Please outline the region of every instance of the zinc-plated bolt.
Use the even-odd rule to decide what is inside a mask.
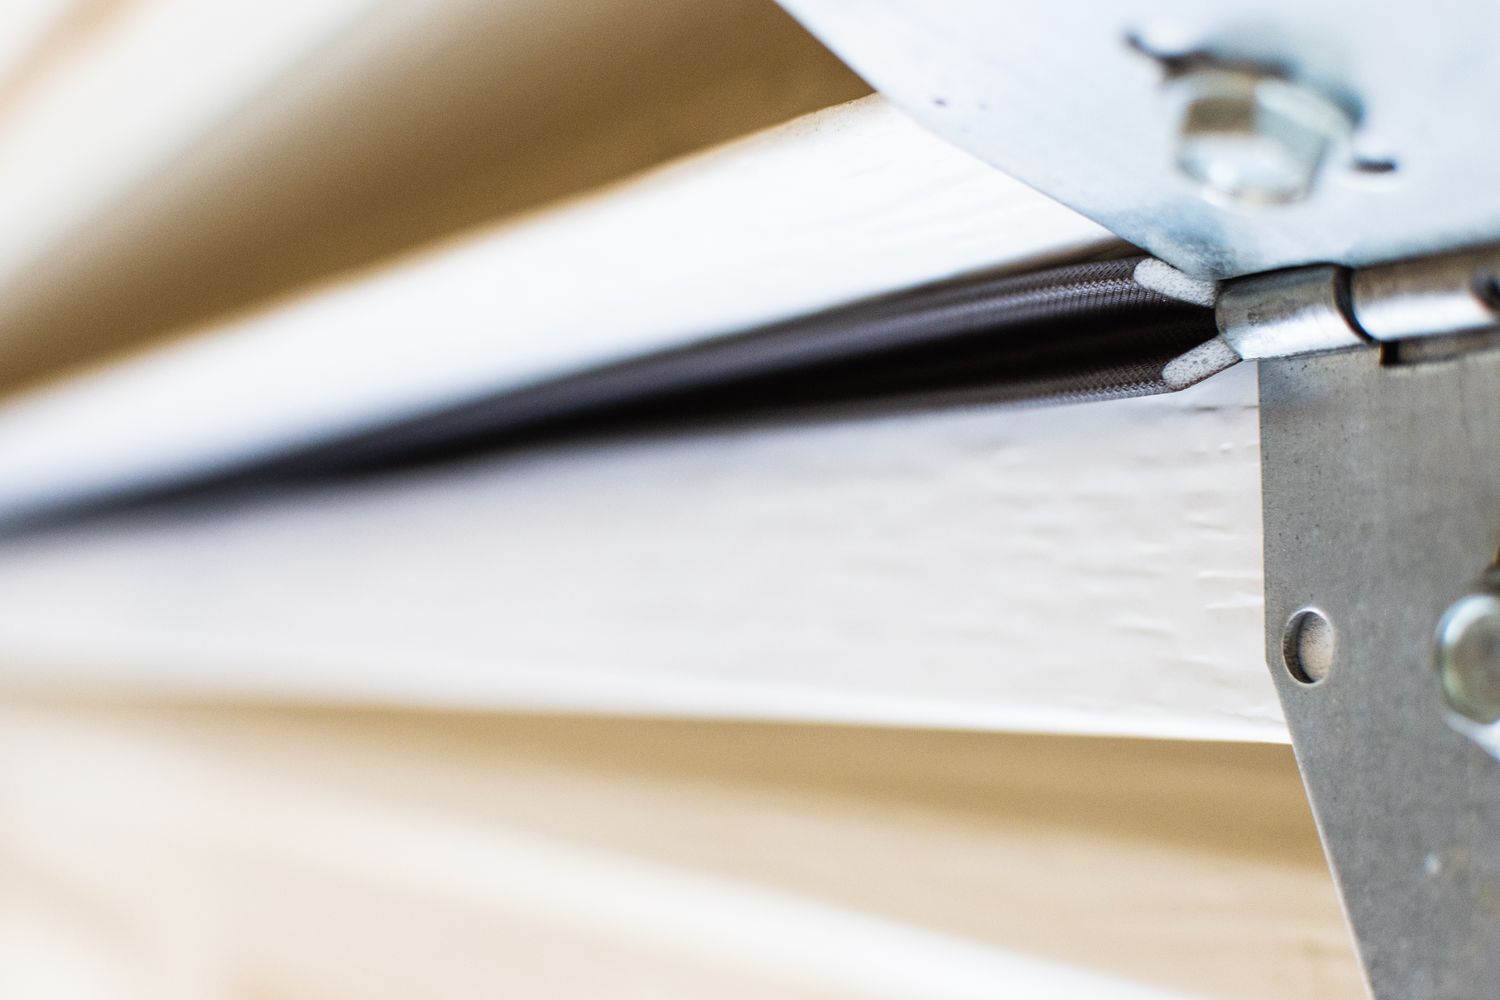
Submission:
[[[1273,75],[1233,69],[1202,67],[1185,71],[1168,84],[1181,108],[1176,166],[1210,197],[1244,205],[1283,204],[1303,199],[1312,191],[1323,163],[1336,148],[1346,147],[1356,125],[1350,112],[1318,91]]]
[[[1475,723],[1490,725],[1500,720],[1500,596],[1483,591],[1462,596],[1444,612],[1437,629],[1435,648],[1435,663],[1446,701],[1454,711]]]

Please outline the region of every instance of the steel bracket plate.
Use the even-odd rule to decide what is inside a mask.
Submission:
[[[886,96],[935,132],[1179,268],[1200,277],[1224,278],[1313,263],[1363,266],[1500,240],[1500,186],[1494,183],[1497,143],[1491,123],[1500,80],[1494,40],[1500,37],[1500,5],[1488,0],[1461,0],[1375,5],[1357,0],[929,0],[779,0],[788,10]],[[1306,171],[1306,189],[1294,182],[1281,203],[1205,196],[1201,182],[1230,170],[1230,181],[1290,182],[1298,178],[1264,176],[1267,164]],[[1260,72],[1272,89],[1236,113],[1233,99],[1213,88]],[[1300,96],[1303,103],[1342,109],[1343,126],[1319,128],[1307,118],[1315,108],[1288,107],[1284,98]]]
[[[1450,709],[1433,665],[1435,629],[1444,611],[1485,575],[1500,542],[1500,351],[1467,351],[1444,360],[1384,366],[1376,349],[1262,362],[1261,387],[1268,656],[1318,823],[1346,906],[1374,996],[1382,1000],[1472,1000],[1500,995],[1500,763]]]

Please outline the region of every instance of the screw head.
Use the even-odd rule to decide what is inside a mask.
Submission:
[[[1298,201],[1311,193],[1320,170],[1332,149],[1348,143],[1355,125],[1352,114],[1323,94],[1279,77],[1239,70],[1200,68],[1186,72],[1169,82],[1181,109],[1176,163],[1179,170],[1212,198],[1242,205],[1274,205]]]
[[[1487,593],[1472,593],[1458,599],[1446,610],[1437,627],[1435,651],[1435,664],[1446,701],[1455,712],[1476,723],[1487,725],[1500,721],[1500,597]]]

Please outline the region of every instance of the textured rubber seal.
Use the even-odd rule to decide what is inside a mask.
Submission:
[[[431,411],[190,482],[158,484],[127,497],[99,497],[83,506],[42,516],[42,520],[113,506],[250,487],[257,489],[442,461],[501,447],[534,446],[565,435],[622,434],[713,420],[796,419],[902,407],[1099,400],[1171,391],[1211,374],[1236,360],[1218,340],[1211,307],[1164,294],[1136,280],[1137,266],[1150,258],[1131,257],[937,286],[871,300],[736,335],[708,338],[697,344],[478,398],[434,406]]]
[[[1182,364],[1217,335],[1211,308],[1169,297],[1138,282],[1134,276],[1140,256],[938,286],[869,301],[471,401],[287,457],[263,471],[281,474],[331,473],[442,459],[543,434],[669,421],[905,406],[1097,400],[1172,391],[1225,366]]]

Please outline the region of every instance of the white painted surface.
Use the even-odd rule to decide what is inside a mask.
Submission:
[[[0,405],[0,516],[56,500],[230,463],[446,401],[511,387],[643,351],[668,347],[858,298],[982,269],[1031,263],[1116,245],[1100,228],[936,139],[875,98],[823,112],[458,243],[280,305]]]
[[[1245,365],[1177,395],[1066,407],[955,411],[837,423],[748,427],[538,449],[422,473],[217,509],[169,512],[8,541],[0,550],[0,663],[10,681],[392,704],[833,720],[994,729],[1281,741],[1287,738],[1262,660],[1258,458],[1253,370]]]
[[[1180,396],[1069,408],[952,412],[841,423],[748,427],[540,451],[317,494],[11,540],[0,551],[0,668],[9,680],[395,704],[829,720],[1059,732],[1282,740],[1286,737],[1260,658],[1258,476],[1251,372],[1241,370]],[[238,460],[412,410],[874,294],[986,268],[1024,265],[1114,246],[1099,228],[930,137],[875,98],[846,105],[218,327],[0,405],[0,512]]]

